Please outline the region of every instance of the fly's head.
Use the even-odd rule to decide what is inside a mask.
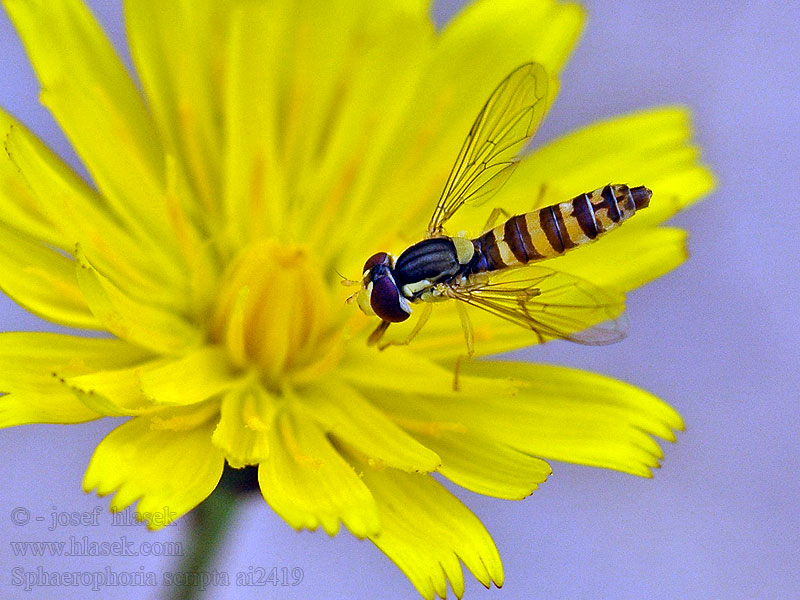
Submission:
[[[376,315],[384,321],[389,322],[400,322],[408,319],[412,311],[409,302],[397,286],[393,273],[394,259],[389,253],[381,252],[369,258],[364,264],[361,288],[357,293],[356,299],[359,307],[368,316]]]

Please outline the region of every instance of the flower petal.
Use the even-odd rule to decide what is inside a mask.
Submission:
[[[448,419],[462,424],[466,429],[484,432],[490,438],[527,454],[544,458],[614,469],[646,477],[651,476],[650,469],[656,467],[663,453],[650,436],[656,436],[669,441],[675,441],[673,430],[683,428],[683,422],[677,412],[655,396],[634,386],[595,374],[568,368],[520,363],[469,360],[462,363],[462,373],[497,381],[512,379],[520,388],[513,397],[502,394],[486,395],[481,402],[466,402],[439,397],[406,402],[403,398],[393,401],[394,410],[411,418],[422,419]]]
[[[447,24],[442,34],[438,50],[440,66],[444,67],[449,60],[456,60],[460,64],[454,65],[454,71],[472,65],[483,68],[494,62],[498,63],[496,74],[502,76],[523,62],[532,61],[540,63],[551,73],[560,71],[575,45],[582,30],[586,16],[584,8],[574,3],[564,3],[551,0],[479,0],[469,5]]]
[[[60,379],[139,362],[148,356],[144,351],[121,340],[86,338],[47,333],[7,332],[0,335],[0,390],[7,393],[0,398],[0,427],[34,423],[79,423],[99,418],[101,414],[86,407],[61,383]]]
[[[660,223],[714,189],[713,174],[698,161],[699,150],[691,143],[692,128],[690,112],[683,107],[667,106],[632,113],[612,118],[584,127],[545,145],[523,159],[512,177],[493,200],[492,204],[501,207],[511,214],[523,213],[551,204],[558,203],[610,183],[628,183],[632,185],[645,185],[653,190],[653,197],[648,208],[635,215],[623,228],[628,230]],[[465,211],[453,224],[454,230],[478,230],[484,224],[488,209]]]
[[[214,424],[210,421],[196,428],[179,432],[151,428],[152,421],[145,417],[136,417],[111,431],[97,447],[91,459],[83,481],[83,488],[87,493],[95,489],[100,497],[116,491],[111,503],[112,510],[117,512],[138,501],[136,512],[145,515],[150,514],[158,516],[149,521],[148,528],[159,529],[196,507],[214,490],[218,483],[224,467],[223,454],[209,441]]]
[[[63,383],[75,392],[83,403],[93,410],[106,416],[129,416],[156,413],[167,407],[178,407],[196,405],[219,395],[237,384],[239,376],[229,368],[224,351],[217,347],[200,347],[175,360],[163,357],[122,369],[107,370],[71,377],[60,377]]]
[[[687,233],[683,230],[675,228],[660,227],[643,229],[620,230],[594,246],[582,248],[547,262],[547,267],[576,275],[600,286],[611,286],[624,291],[633,290],[669,272],[685,261],[687,257],[686,243]]]
[[[405,473],[391,469],[376,471],[365,467],[364,480],[375,497],[383,526],[379,534],[370,537],[371,541],[401,569],[424,598],[432,600],[435,594],[445,599],[448,580],[457,598],[461,598],[464,592],[463,575],[459,559],[486,588],[493,582],[500,588],[503,583],[503,570],[498,552],[489,534],[477,518],[454,496],[430,476]]]
[[[0,135],[5,145],[4,151],[0,152],[0,199],[2,206],[0,213],[0,220],[18,231],[56,247],[62,247],[63,241],[59,234],[57,225],[50,216],[46,207],[42,206],[40,200],[34,193],[27,178],[21,173],[21,169],[14,159],[8,146],[8,139],[13,133],[34,137],[14,118],[0,108]]]
[[[68,377],[61,376],[57,371],[55,373],[66,387],[73,392],[86,407],[104,416],[114,417],[142,415],[158,411],[164,405],[158,405],[143,393],[140,376],[143,369],[151,369],[164,364],[164,359],[155,359],[119,369],[106,369],[91,373]]]
[[[493,0],[474,3],[451,22],[441,34],[431,59],[421,72],[414,94],[402,120],[403,128],[394,134],[385,156],[371,169],[374,174],[373,187],[364,187],[364,194],[350,197],[359,220],[342,225],[351,233],[343,261],[352,261],[356,270],[363,262],[364,256],[350,256],[349,251],[376,250],[376,232],[392,244],[394,235],[407,242],[418,241],[433,211],[432,199],[437,198],[469,130],[481,108],[499,83],[516,68],[529,61],[540,62],[549,76],[547,106],[551,104],[558,88],[557,73],[578,37],[584,18],[583,9],[574,4],[562,4],[551,1],[507,0],[499,2]],[[365,221],[364,214],[374,216]]]
[[[142,247],[150,247],[148,241],[132,237],[110,214],[104,199],[71,170],[64,162],[23,126],[11,117],[0,112],[0,126],[5,133],[5,155],[0,157],[0,172],[4,181],[3,208],[0,218],[10,226],[40,242],[69,254],[74,253],[75,244],[79,242],[103,270],[114,273],[117,285],[125,285],[128,292],[160,302],[174,301],[176,294],[172,291],[182,274],[175,270],[158,270],[159,261],[154,261],[151,252],[141,252]]]
[[[232,8],[228,3],[215,0],[198,0],[191,3],[125,1],[125,21],[133,59],[162,140],[179,157],[187,175],[210,218],[219,218],[221,147],[219,116],[222,112],[220,89],[223,71],[225,35]]]
[[[139,376],[143,393],[154,402],[164,405],[187,405],[197,403],[222,393],[234,386],[241,377],[228,364],[226,351],[218,346],[203,346],[191,350],[177,360],[166,362],[152,369],[143,369]]]
[[[419,72],[432,47],[433,30],[422,2],[355,3],[347,0],[312,3],[280,2],[252,4],[236,14],[228,51],[229,62],[225,86],[225,156],[225,204],[229,221],[238,228],[238,237],[256,238],[268,235],[291,236],[335,257],[340,248],[346,247],[352,223],[363,216],[363,205],[352,200],[357,196],[369,202],[370,187],[376,182],[374,165],[382,160],[383,149],[391,147]],[[329,224],[335,219],[342,234],[331,240]],[[385,69],[388,62],[403,65],[398,69]]]
[[[21,37],[43,87],[42,102],[50,109],[90,172],[99,189],[127,228],[164,247],[170,243],[168,216],[163,201],[163,162],[160,145],[146,109],[139,94],[109,42],[85,5],[78,0],[64,0],[57,2],[4,0],[4,4]],[[112,151],[108,140],[114,140]]]
[[[478,430],[462,428],[453,428],[432,432],[415,432],[415,436],[426,446],[434,450],[441,456],[442,465],[438,470],[441,474],[460,486],[481,494],[507,499],[518,500],[529,496],[553,471],[545,461],[515,449]]]
[[[121,338],[158,353],[175,354],[200,343],[202,333],[182,318],[156,306],[138,301],[128,296],[104,276],[97,271],[78,247],[76,253],[77,280],[91,310],[109,331]]]
[[[355,535],[361,538],[376,534],[381,528],[376,506],[372,496],[353,468],[341,455],[311,417],[304,415],[301,411],[285,409],[276,414],[275,426],[270,432],[269,458],[259,466],[259,483],[265,499],[270,506],[295,529],[307,528],[312,530],[321,525],[330,536],[338,531],[340,521]]]
[[[34,241],[0,223],[0,268],[3,274],[0,280],[0,289],[18,304],[33,313],[54,323],[84,329],[103,329],[103,325],[90,310],[76,279],[74,262],[57,251]]]
[[[577,276],[613,295],[634,289],[674,269],[686,259],[686,233],[682,230],[666,227],[629,229],[623,227],[597,242],[574,250],[560,257],[540,263],[552,270]],[[429,358],[446,364],[464,353],[464,334],[460,319],[453,301],[436,307],[435,312],[426,326],[413,342],[414,349]],[[524,348],[537,343],[537,337],[525,328],[478,309],[467,307],[475,338],[476,357]],[[524,269],[516,272],[524,277]],[[578,317],[589,315],[585,310]]]
[[[351,348],[338,367],[337,376],[370,399],[376,391],[383,394],[389,399],[393,398],[393,394],[411,394],[430,395],[460,399],[473,398],[480,399],[482,395],[495,393],[512,394],[516,391],[512,382],[488,381],[483,378],[458,378],[462,384],[459,391],[454,391],[454,371],[433,362],[419,353],[415,348],[413,352],[404,347],[393,347],[384,352],[359,344]],[[384,412],[391,415],[391,402]],[[383,408],[385,403],[381,402]]]
[[[354,388],[329,377],[325,381],[304,391],[303,402],[324,430],[357,451],[365,455],[365,460],[373,467],[384,466],[411,472],[430,472],[436,470],[442,462],[435,452],[419,442],[394,423],[367,401]]]
[[[276,401],[260,384],[250,382],[244,385],[237,386],[227,391],[221,400],[220,419],[214,431],[212,442],[224,451],[228,463],[236,469],[249,465],[256,465],[267,460],[269,453],[269,430],[272,426]]]

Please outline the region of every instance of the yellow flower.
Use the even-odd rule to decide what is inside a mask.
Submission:
[[[453,391],[453,363],[464,351],[461,324],[451,302],[437,307],[429,324],[410,346],[379,352],[364,343],[374,322],[346,303],[338,272],[359,276],[362,262],[376,250],[398,250],[419,239],[470,122],[495,85],[517,66],[535,60],[556,78],[585,20],[581,7],[544,0],[478,1],[439,33],[420,0],[299,2],[275,1],[125,2],[125,17],[139,89],[80,0],[3,0],[42,83],[41,97],[83,161],[92,182],[83,181],[12,116],[0,113],[5,150],[0,157],[0,287],[19,304],[53,324],[114,334],[100,339],[48,333],[4,333],[0,339],[0,425],[80,423],[105,417],[131,417],[100,442],[85,474],[84,489],[113,495],[111,507],[185,515],[216,488],[226,461],[235,468],[256,464],[263,497],[291,526],[337,532],[340,523],[386,552],[425,598],[464,591],[460,560],[486,587],[504,582],[500,559],[488,532],[467,508],[430,475],[437,472],[466,489],[501,498],[524,499],[551,473],[546,458],[648,475],[663,454],[650,436],[671,440],[682,424],[677,412],[643,390],[600,376],[559,367],[472,360],[462,364],[459,392]],[[685,233],[659,224],[712,189],[712,176],[698,161],[685,109],[668,107],[628,115],[575,132],[528,155],[493,203],[511,212],[526,212],[542,188],[544,206],[612,181],[645,184],[655,192],[650,207],[616,233],[547,263],[551,267],[624,292],[659,276],[685,260]],[[531,345],[531,333],[489,315],[473,314],[478,355]],[[464,224],[478,234],[477,211]]]

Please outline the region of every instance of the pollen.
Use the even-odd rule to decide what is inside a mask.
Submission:
[[[340,342],[340,332],[331,319],[329,292],[307,248],[283,244],[272,240],[263,240],[243,248],[229,265],[221,277],[216,306],[210,324],[209,336],[213,342],[226,347],[232,363],[243,369],[257,370],[268,388],[278,390],[288,383],[305,378],[309,372],[325,371],[323,363],[335,364],[336,349]],[[321,353],[320,348],[329,350]]]

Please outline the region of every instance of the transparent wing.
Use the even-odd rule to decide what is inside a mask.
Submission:
[[[537,335],[539,343],[555,339],[563,339],[587,345],[604,345],[619,341],[625,337],[628,323],[624,317],[624,297],[621,293],[601,288],[589,282],[569,274],[537,266],[532,266],[500,274],[489,282],[462,287],[449,288],[450,297],[481,309],[533,331]]]
[[[479,113],[462,147],[428,226],[427,237],[441,235],[444,225],[460,207],[467,203],[477,203],[488,200],[506,181],[517,164],[517,155],[531,138],[542,119],[546,106],[548,80],[544,67],[535,63],[527,63],[516,69],[499,84]]]

